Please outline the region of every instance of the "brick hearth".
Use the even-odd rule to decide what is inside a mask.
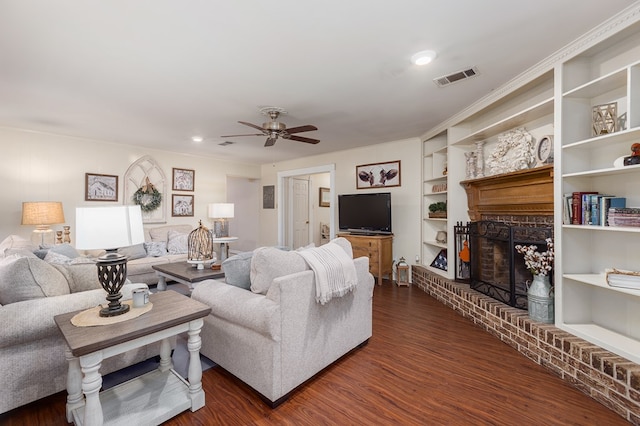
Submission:
[[[411,269],[413,284],[518,351],[533,361],[541,365],[576,388],[598,401],[635,425],[640,425],[640,365],[630,361],[551,325],[539,323],[531,320],[526,311],[511,307],[474,290],[470,289],[469,285],[452,281],[431,273],[425,268],[419,265],[413,265]]]

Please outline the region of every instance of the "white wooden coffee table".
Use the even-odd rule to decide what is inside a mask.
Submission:
[[[67,357],[69,368],[67,387],[68,394],[66,410],[68,422],[87,426],[106,425],[144,425],[159,424],[188,409],[194,412],[205,405],[205,397],[201,382],[202,370],[199,354],[201,343],[199,334],[203,324],[203,318],[210,313],[211,307],[173,291],[150,294],[150,301],[153,305],[152,310],[139,317],[115,324],[89,327],[75,327],[70,320],[77,312],[60,315],[53,317],[68,344]],[[157,341],[161,341],[160,362],[158,369],[101,392],[102,377],[99,371],[103,359],[121,354],[131,349],[137,348]],[[171,350],[169,338],[184,332],[188,333],[188,348],[190,355],[188,374],[188,382],[173,369],[170,356]]]

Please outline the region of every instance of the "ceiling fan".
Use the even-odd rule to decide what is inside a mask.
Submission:
[[[304,125],[287,129],[285,124],[277,121],[280,114],[287,114],[282,108],[274,107],[264,107],[259,111],[264,115],[268,116],[272,119],[261,126],[242,121],[238,121],[239,123],[259,130],[262,133],[256,134],[243,134],[220,136],[223,137],[258,136],[268,136],[264,146],[266,147],[274,145],[278,137],[295,141],[316,144],[321,140],[294,135],[295,133],[299,133],[318,130],[314,125]]]

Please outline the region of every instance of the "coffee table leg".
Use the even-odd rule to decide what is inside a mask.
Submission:
[[[82,390],[85,396],[85,405],[83,426],[99,426],[103,425],[103,415],[101,403],[98,395],[102,385],[102,378],[99,370],[101,366],[103,352],[99,351],[80,357],[80,363],[83,375],[82,384]]]
[[[158,273],[158,279],[157,290],[160,291],[164,291],[167,289],[166,278],[165,276]]]
[[[190,322],[189,324],[187,348],[190,354],[188,374],[189,386],[189,396],[192,402],[191,407],[192,412],[197,410],[205,405],[205,395],[202,386],[202,367],[199,352],[201,345],[200,331],[203,325],[203,319],[198,319]]]
[[[78,358],[72,355],[71,350],[67,348],[65,351],[65,356],[69,364],[67,380],[67,394],[68,392],[66,407],[66,414],[68,423],[74,422],[72,411],[84,405],[84,400],[82,390],[82,374],[80,366],[80,362]]]

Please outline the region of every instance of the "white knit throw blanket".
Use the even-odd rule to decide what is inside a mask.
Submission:
[[[354,289],[357,284],[357,278],[355,266],[353,261],[341,247],[337,244],[330,242],[317,248],[312,248],[304,250],[298,252],[306,261],[315,274],[316,288],[316,301],[323,305],[335,297],[341,297]]]

